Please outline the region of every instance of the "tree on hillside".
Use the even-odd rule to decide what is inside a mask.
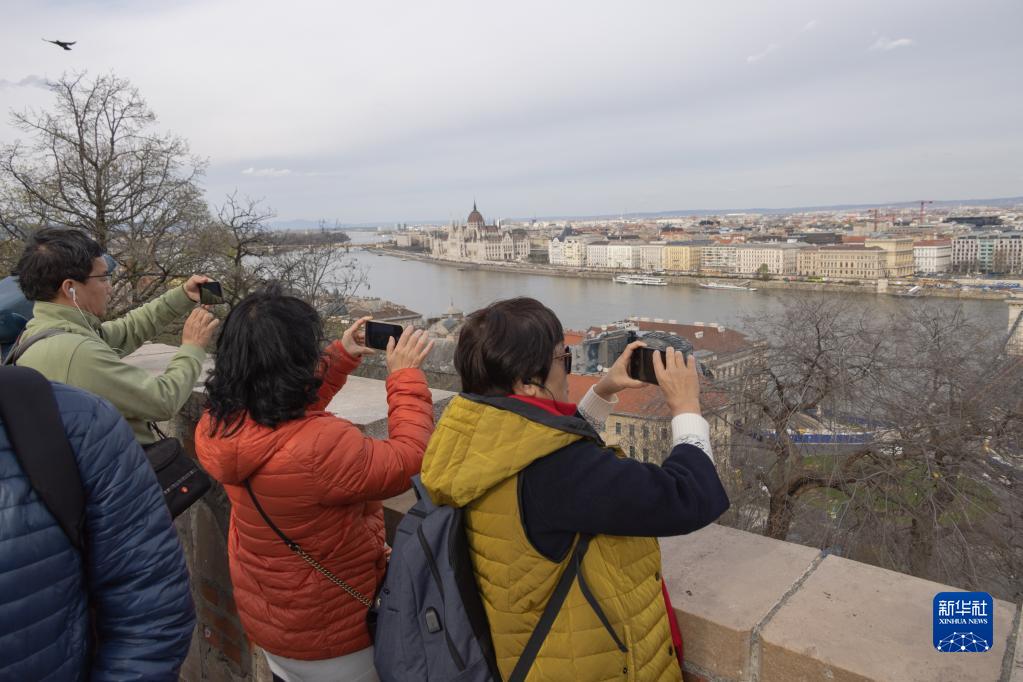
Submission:
[[[886,321],[892,342],[865,395],[878,423],[874,438],[882,445],[860,463],[861,483],[846,506],[848,528],[835,529],[842,534],[851,533],[857,551],[886,566],[937,581],[988,590],[1016,599],[1023,595],[1019,577],[1023,572],[1023,508],[1019,493],[1023,479],[1023,361],[1005,355],[1003,332],[990,330],[967,317],[961,307],[928,306],[923,304]]]
[[[765,534],[780,539],[795,539],[886,567],[951,584],[986,589],[1007,598],[1018,598],[1023,567],[1023,507],[1018,490],[1023,483],[1023,361],[1005,355],[1003,332],[988,332],[957,309],[921,304],[885,316],[840,297],[796,296],[786,302],[783,314],[749,322],[755,334],[766,342],[758,363],[742,376],[722,383],[729,394],[735,429],[731,451],[732,467],[742,472],[747,489],[760,490]]]
[[[130,82],[110,74],[89,80],[85,74],[65,75],[47,86],[55,98],[52,110],[13,112],[13,124],[30,139],[3,146],[0,156],[0,223],[10,235],[21,239],[39,226],[48,225],[81,229],[99,242],[121,265],[115,275],[114,312],[143,302],[162,292],[170,280],[192,273],[196,254],[189,236],[206,218],[206,206],[196,182],[204,170],[204,162],[191,155],[184,138],[155,130],[156,116]]]
[[[765,341],[757,360],[738,378],[723,382],[722,387],[730,393],[731,409],[739,432],[733,444],[732,464],[744,464],[751,477],[768,493],[765,534],[778,539],[787,538],[801,498],[811,492],[826,489],[841,492],[856,481],[852,469],[868,448],[844,454],[838,467],[821,466],[818,448],[806,446],[798,437],[800,430],[819,421],[814,416],[848,414],[876,363],[876,353],[883,340],[869,325],[867,308],[849,308],[847,300],[831,297],[796,295],[787,300],[781,315],[747,321],[754,336]]]

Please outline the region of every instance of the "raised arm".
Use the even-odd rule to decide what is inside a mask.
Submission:
[[[115,351],[122,358],[135,351],[139,346],[155,337],[169,324],[180,318],[194,308],[195,304],[188,296],[183,285],[170,290],[154,300],[131,311],[118,319],[106,322],[101,325],[102,337]]]
[[[410,478],[419,472],[426,447],[434,427],[432,398],[422,371],[414,367],[393,372],[386,381],[388,408],[388,439],[375,439],[364,436],[355,426],[340,418],[326,415],[311,422],[306,428],[317,430],[314,447],[309,452],[309,468],[314,485],[319,489],[324,504],[348,504],[361,501],[380,500],[400,494],[410,487]]]

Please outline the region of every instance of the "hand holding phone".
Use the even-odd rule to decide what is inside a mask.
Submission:
[[[343,332],[340,341],[345,351],[353,357],[358,358],[364,355],[374,353],[367,345],[367,339],[366,324],[371,319],[367,316],[357,320]]]
[[[373,349],[382,350],[387,350],[389,339],[393,338],[396,344],[400,339],[404,329],[399,325],[370,320],[365,321],[365,328],[366,346]]]
[[[699,398],[700,383],[696,359],[690,354],[686,354],[670,347],[665,351],[660,351],[657,355],[652,356],[655,376],[673,415],[688,413],[701,414]]]

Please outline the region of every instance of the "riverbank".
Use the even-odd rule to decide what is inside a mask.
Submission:
[[[833,282],[783,281],[779,279],[763,280],[748,277],[683,275],[661,275],[669,285],[695,287],[710,281],[749,281],[751,286],[758,289],[783,289],[799,291],[819,291],[835,293],[881,295],[894,297],[931,298],[941,298],[965,300],[1005,300],[1009,295],[1005,292],[972,290],[968,289],[939,289],[931,287],[924,288],[912,295],[906,295],[909,286],[888,285],[888,291],[878,291],[873,282],[865,282],[859,285]],[[619,273],[584,269],[576,270],[547,265],[515,263],[475,263],[437,259],[427,254],[390,248],[363,246],[364,251],[410,260],[415,260],[457,269],[580,279],[590,279],[607,280]]]

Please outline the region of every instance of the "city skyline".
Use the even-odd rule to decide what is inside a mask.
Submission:
[[[1013,31],[1023,17],[1019,3],[992,0],[968,7],[959,3],[785,2],[766,7],[751,1],[711,7],[662,2],[597,10],[585,3],[482,8],[462,2],[403,7],[293,3],[260,7],[222,0],[153,5],[44,3],[9,8],[0,31],[0,144],[17,140],[6,111],[51,105],[42,81],[76,70],[117,74],[137,86],[159,118],[157,127],[186,137],[194,154],[210,160],[203,186],[215,204],[230,190],[265,199],[283,222],[334,217],[347,224],[458,220],[474,195],[493,217],[611,215],[753,206],[782,207],[873,204],[953,197],[1013,197],[1023,194],[1023,175],[1015,161],[1023,152],[1023,92],[1011,87],[1023,50]],[[39,41],[40,37],[77,41],[71,52]]]

